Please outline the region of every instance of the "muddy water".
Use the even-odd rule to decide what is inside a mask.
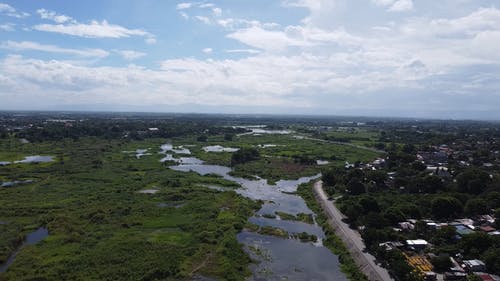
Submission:
[[[320,243],[325,236],[321,227],[297,221],[285,221],[278,218],[272,219],[254,216],[249,221],[261,226],[271,226],[278,227],[287,231],[291,234],[304,232],[318,236],[318,241],[305,243],[295,239],[286,239],[244,231],[237,236],[238,240],[245,245],[245,250],[260,263],[252,265],[252,280],[321,280],[343,281],[347,279],[340,269],[338,258]],[[256,200],[262,200],[266,202],[256,214],[260,215],[269,214],[274,215],[278,211],[294,215],[301,213],[314,214],[307,206],[302,197],[288,193],[295,192],[300,184],[309,182],[320,177],[320,175],[305,177],[295,180],[280,180],[274,185],[269,185],[265,179],[252,180],[235,177],[228,174],[232,171],[229,167],[214,165],[206,165],[202,163],[188,164],[181,164],[169,167],[174,170],[186,172],[192,171],[202,175],[217,174],[227,180],[235,182],[243,187],[234,190],[244,196]]]

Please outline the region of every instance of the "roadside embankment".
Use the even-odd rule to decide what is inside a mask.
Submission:
[[[317,201],[320,205],[324,213],[327,217],[328,224],[332,227],[335,233],[342,241],[350,255],[363,274],[367,276],[370,281],[389,281],[393,280],[386,269],[377,264],[374,257],[370,254],[364,251],[365,247],[364,243],[359,233],[351,228],[345,223],[342,220],[344,216],[328,198],[323,189],[323,185],[322,181],[317,181],[313,187],[314,195]]]

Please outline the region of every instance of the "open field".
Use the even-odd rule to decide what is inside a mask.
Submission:
[[[164,155],[158,153],[162,144],[169,142],[189,149],[193,155],[211,164],[231,165],[231,152],[204,152],[203,147],[210,145],[221,145],[225,147],[257,147],[261,155],[260,159],[235,166],[233,173],[243,177],[259,176],[272,181],[285,178],[295,179],[305,175],[317,174],[325,166],[317,166],[312,160],[325,159],[330,161],[330,166],[341,166],[345,161],[370,160],[376,154],[345,146],[298,139],[291,135],[236,136],[227,141],[222,135],[210,136],[206,142],[199,142],[195,135],[170,139],[152,138],[143,141],[111,140],[89,137],[32,143],[24,143],[12,138],[0,141],[1,161],[19,160],[28,155],[44,155],[53,156],[54,161],[46,163],[14,164],[0,167],[0,181],[33,180],[33,183],[0,189],[0,221],[7,223],[0,225],[0,261],[5,261],[21,243],[24,236],[41,226],[47,227],[50,235],[40,243],[22,248],[5,274],[0,275],[0,280],[43,278],[49,279],[60,278],[76,280],[91,279],[117,279],[121,278],[150,280],[157,279],[172,280],[189,279],[196,275],[211,276],[229,280],[240,280],[249,274],[247,265],[251,262],[236,240],[236,235],[247,223],[247,219],[260,205],[233,192],[217,192],[205,186],[238,187],[233,183],[216,176],[200,176],[194,173],[184,173],[171,170],[159,161]],[[139,149],[147,149],[146,155],[137,158],[135,152]],[[155,194],[141,194],[140,190],[154,190]],[[302,163],[299,158],[309,159],[311,163]]]

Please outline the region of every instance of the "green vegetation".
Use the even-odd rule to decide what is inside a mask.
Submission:
[[[166,123],[162,127],[173,139],[155,138],[156,132],[126,134],[121,129],[132,129],[131,124],[119,122],[119,126],[101,121],[96,126],[86,123],[78,125],[79,129],[66,131],[53,124],[40,131],[28,130],[22,133],[31,143],[21,143],[17,137],[7,135],[0,141],[1,161],[19,160],[28,155],[52,155],[55,162],[35,164],[16,164],[0,167],[0,181],[9,181],[31,179],[33,183],[0,190],[0,222],[7,222],[0,225],[0,261],[4,261],[20,244],[26,234],[41,226],[47,227],[51,235],[36,245],[23,248],[5,274],[1,275],[0,280],[23,280],[35,278],[56,279],[113,279],[174,280],[188,280],[195,275],[211,276],[224,280],[241,280],[250,273],[247,265],[251,262],[236,240],[236,234],[244,228],[258,233],[288,238],[289,234],[283,230],[271,227],[256,227],[246,222],[260,204],[244,198],[233,192],[220,192],[208,189],[207,185],[234,188],[236,184],[215,175],[200,176],[195,173],[176,172],[165,167],[173,163],[160,163],[159,146],[169,141],[175,146],[186,145],[198,157],[210,164],[234,165],[234,174],[250,178],[257,175],[272,181],[280,179],[293,179],[319,172],[321,168],[306,159],[319,159],[328,153],[336,154],[331,164],[340,166],[347,159],[352,161],[361,155],[363,159],[369,159],[373,153],[339,145],[296,139],[289,135],[237,136],[234,131],[206,129],[207,125],[186,125],[180,133],[174,132],[179,126]],[[242,148],[236,153],[221,153],[203,152],[202,146],[217,144]],[[85,130],[96,136],[104,132],[98,126],[109,127],[112,133],[103,137],[84,136],[79,130]],[[312,215],[300,214],[288,218],[313,224]],[[147,148],[150,154],[137,159],[134,153],[123,153]],[[316,241],[317,237],[302,233],[295,236],[302,241]],[[158,190],[157,194],[142,194],[137,191],[146,189]],[[257,147],[262,143],[276,144],[268,148]],[[143,124],[141,128],[154,125]]]
[[[318,238],[315,235],[306,233],[307,232],[303,232],[296,234],[292,235],[292,237],[296,238],[303,242],[316,242]]]
[[[367,281],[366,276],[361,271],[354,261],[349,252],[339,237],[335,235],[334,231],[327,221],[327,218],[323,211],[315,199],[312,189],[312,184],[303,184],[299,186],[297,193],[306,201],[309,208],[317,215],[316,219],[318,224],[323,228],[326,238],[322,243],[334,253],[339,256],[339,260],[341,264],[341,269],[351,281]]]
[[[259,234],[275,236],[279,237],[286,238],[289,236],[288,232],[282,229],[276,227],[268,226],[263,226],[265,227],[261,227],[258,231]]]
[[[313,215],[311,214],[300,213],[295,216],[295,215],[290,214],[282,212],[276,212],[276,215],[278,215],[282,218],[280,219],[286,220],[299,221],[304,222],[309,224],[313,224],[314,222]]]
[[[248,148],[244,147],[233,153],[231,159],[231,166],[234,166],[239,164],[243,164],[254,160],[258,160],[260,157],[259,151],[255,148],[249,147],[251,148]]]
[[[204,176],[167,169],[174,161],[160,163],[159,146],[167,142],[186,148],[206,163],[233,167],[231,175],[255,179],[259,177],[273,182],[321,173],[327,193],[333,197],[353,228],[359,228],[368,250],[401,280],[417,280],[421,279],[406,260],[407,250],[388,250],[379,244],[388,241],[403,242],[407,239],[425,239],[434,246],[417,254],[434,253],[429,259],[437,271],[446,271],[450,256],[484,260],[489,272],[500,273],[499,237],[485,232],[500,228],[500,220],[486,221],[479,216],[500,217],[500,145],[500,128],[497,123],[421,121],[372,121],[364,119],[346,122],[332,119],[297,118],[205,116],[152,116],[79,115],[54,121],[44,113],[20,115],[0,113],[0,161],[16,161],[30,155],[54,155],[54,162],[35,164],[13,164],[0,167],[0,182],[30,180],[34,182],[0,189],[0,263],[19,247],[26,235],[41,226],[47,227],[51,235],[38,244],[24,247],[6,273],[0,274],[0,280],[124,280],[190,280],[199,275],[225,280],[244,280],[250,273],[248,265],[252,262],[236,239],[236,234],[243,230],[286,238],[293,237],[305,242],[316,241],[317,237],[304,233],[290,234],[279,228],[258,226],[247,221],[262,203],[246,199],[231,190],[239,185],[214,174]],[[313,197],[309,184],[300,186],[298,192],[317,215],[316,221],[326,232],[325,245],[340,257],[341,267],[351,280],[366,280],[342,243],[330,227]],[[427,226],[428,218],[438,222],[450,222],[463,217],[477,218],[477,227],[488,226],[487,230],[476,230],[457,239],[457,230],[452,224],[435,228]],[[294,129],[295,133],[282,135],[251,135],[247,129],[233,126],[252,124],[267,124],[269,129]],[[276,213],[263,216],[313,223],[315,218],[307,214]],[[211,145],[239,148],[237,152],[205,152],[202,147]],[[415,229],[394,231],[398,223],[411,220]],[[137,159],[135,153],[123,153],[148,148],[148,154]],[[256,255],[268,256],[262,249],[248,246]],[[154,194],[139,193],[145,189],[158,191]],[[318,166],[315,160],[327,160],[326,165]],[[170,152],[176,158],[186,156]],[[222,187],[223,192],[208,187]]]
[[[170,280],[189,279],[195,274],[212,276],[225,280],[241,280],[249,274],[247,266],[250,261],[236,240],[236,235],[245,225],[247,219],[259,205],[232,192],[216,192],[199,184],[216,184],[222,186],[235,186],[219,177],[201,177],[196,174],[176,172],[165,168],[159,161],[160,156],[155,153],[163,140],[157,139],[135,142],[80,137],[78,141],[68,140],[54,141],[32,144],[22,144],[14,139],[0,141],[1,151],[9,151],[22,156],[37,154],[53,155],[57,161],[41,164],[19,164],[0,167],[0,178],[11,180],[29,178],[34,180],[33,184],[0,189],[0,220],[8,224],[0,224],[0,260],[4,261],[20,243],[24,235],[40,226],[47,226],[50,236],[35,246],[25,247],[18,255],[9,270],[1,276],[1,280],[55,279],[86,280],[91,279]],[[122,152],[151,146],[153,155],[137,159]],[[137,191],[154,187],[160,191],[155,194],[141,194]],[[95,165],[97,159],[101,165]]]

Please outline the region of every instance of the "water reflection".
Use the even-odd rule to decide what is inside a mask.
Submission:
[[[35,231],[28,234],[23,242],[11,255],[7,260],[5,263],[0,266],[0,273],[6,271],[10,265],[14,262],[15,258],[17,255],[21,250],[23,248],[28,245],[34,245],[38,243],[47,237],[48,237],[49,233],[48,234],[48,229],[43,227],[40,227]]]
[[[36,155],[32,156],[26,156],[23,160],[13,161],[15,162],[4,161],[0,161],[0,166],[2,166],[9,165],[14,163],[15,164],[35,163],[41,163],[52,162],[54,157],[52,156],[45,156]]]
[[[215,145],[211,146],[207,146],[203,147],[203,150],[206,152],[235,152],[239,150],[239,148],[224,147],[220,145]]]
[[[241,232],[237,237],[239,241],[245,244],[246,251],[250,254],[252,258],[261,262],[252,266],[253,280],[266,280],[270,281],[293,280],[318,280],[346,281],[347,279],[344,274],[340,271],[338,258],[325,247],[317,247],[309,243],[302,243],[296,240],[285,239],[248,232]]]
[[[321,240],[326,236],[319,226],[296,221],[277,220],[260,217],[251,217],[249,221],[260,226],[269,226],[281,228],[292,234],[305,232],[314,235],[320,239],[315,243],[304,243],[294,239],[286,239],[244,231],[237,236],[238,240],[245,245],[245,249],[252,257],[260,262],[252,268],[253,280],[348,280],[340,270],[338,258],[322,245]],[[274,215],[277,211],[295,215],[300,213],[309,214],[314,214],[307,206],[302,198],[294,194],[300,184],[309,182],[320,177],[320,174],[314,176],[301,178],[297,180],[281,180],[272,185],[264,179],[252,180],[230,176],[231,168],[217,165],[193,164],[181,164],[169,167],[174,170],[186,172],[192,171],[201,175],[216,174],[227,180],[235,182],[242,186],[234,191],[250,199],[266,201],[257,213],[259,215],[270,214]]]

